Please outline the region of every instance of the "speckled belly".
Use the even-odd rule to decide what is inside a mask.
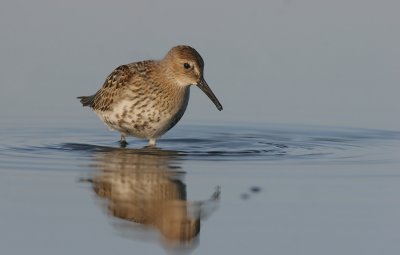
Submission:
[[[183,97],[181,101],[175,104],[166,103],[164,104],[157,103],[157,101],[151,101],[140,104],[134,101],[124,100],[115,105],[111,111],[101,112],[96,112],[97,114],[105,123],[110,129],[118,131],[125,135],[129,135],[141,138],[158,138],[175,125],[182,117],[187,107],[189,96],[189,92],[187,95]]]

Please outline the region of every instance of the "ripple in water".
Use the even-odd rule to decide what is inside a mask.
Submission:
[[[22,129],[18,130],[2,130],[6,138],[0,146],[0,167],[5,168],[53,169],[56,164],[58,169],[62,167],[60,163],[90,159],[96,152],[103,152],[113,150],[128,150],[134,154],[151,154],[181,157],[191,160],[224,161],[257,161],[274,162],[278,161],[311,162],[341,162],[384,161],[397,160],[396,154],[399,150],[400,132],[374,130],[303,127],[262,127],[258,126],[248,127],[198,126],[182,126],[160,139],[158,144],[159,148],[153,149],[145,147],[146,141],[133,138],[128,140],[129,144],[127,149],[119,148],[119,144],[115,141],[118,135],[103,129],[75,129],[62,128],[47,130],[45,128],[27,131]],[[66,169],[71,168],[71,164],[63,164]]]

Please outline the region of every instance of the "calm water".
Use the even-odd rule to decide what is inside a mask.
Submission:
[[[400,132],[374,130],[261,124],[215,126],[180,124],[159,141],[157,149],[145,148],[146,142],[130,138],[128,148],[118,148],[118,134],[107,130],[103,125],[95,121],[64,119],[46,123],[10,120],[1,126],[0,161],[0,246],[3,254],[153,254],[176,253],[207,254],[311,254],[394,254],[400,250]]]

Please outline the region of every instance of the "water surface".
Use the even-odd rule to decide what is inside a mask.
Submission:
[[[400,132],[393,131],[264,124],[230,125],[179,125],[159,141],[158,148],[146,148],[146,141],[131,139],[127,148],[119,148],[117,133],[110,132],[102,125],[94,122],[86,126],[77,120],[33,125],[9,122],[1,126],[0,161],[0,197],[1,201],[0,224],[0,245],[7,254],[32,253],[36,254],[107,253],[159,254],[176,252],[198,254],[241,254],[248,252],[263,254],[372,254],[400,250],[400,223],[397,219],[400,214],[400,200],[397,195],[400,191]]]

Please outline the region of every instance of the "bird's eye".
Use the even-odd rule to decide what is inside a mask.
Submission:
[[[183,65],[185,69],[190,69],[190,67],[191,67],[189,63],[184,63],[184,65]]]

